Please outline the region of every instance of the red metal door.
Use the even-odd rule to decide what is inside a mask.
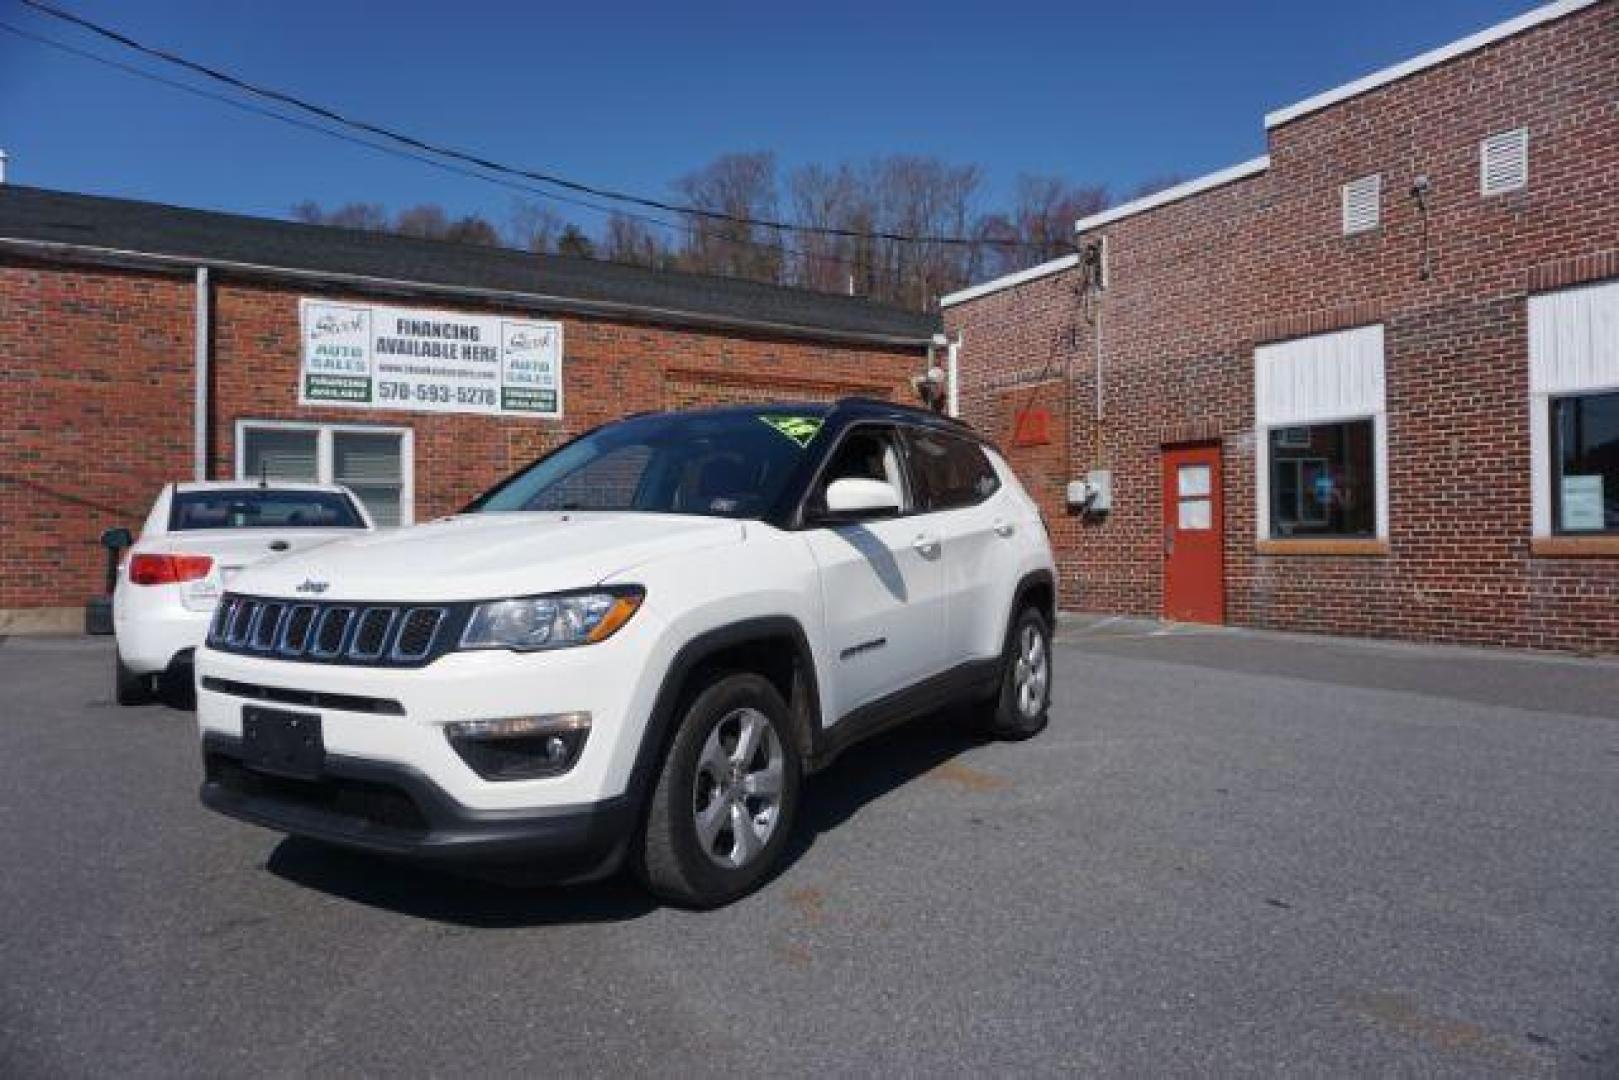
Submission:
[[[1163,448],[1163,526],[1164,562],[1163,613],[1169,620],[1219,624],[1224,620],[1223,537],[1223,508],[1219,444],[1198,445]]]

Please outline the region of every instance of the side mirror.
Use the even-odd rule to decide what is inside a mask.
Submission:
[[[107,549],[115,551],[132,547],[134,540],[131,532],[128,528],[120,527],[106,529],[100,536],[100,544]]]
[[[858,478],[843,478],[828,484],[825,495],[825,509],[822,520],[828,523],[845,523],[889,516],[899,513],[901,506],[900,492],[892,485],[884,481]]]

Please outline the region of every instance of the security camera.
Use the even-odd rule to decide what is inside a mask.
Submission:
[[[942,401],[945,374],[939,366],[931,366],[924,374],[912,377],[911,384],[924,404],[931,408],[938,408]]]

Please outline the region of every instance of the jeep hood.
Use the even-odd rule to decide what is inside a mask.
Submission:
[[[745,536],[743,523],[726,519],[646,513],[569,512],[478,513],[448,518],[408,528],[371,534],[265,562],[242,572],[229,586],[233,592],[315,600],[389,601],[446,601],[508,597],[589,587],[651,561],[681,553],[738,543]]]

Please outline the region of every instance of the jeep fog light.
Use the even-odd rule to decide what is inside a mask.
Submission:
[[[519,718],[464,721],[445,724],[445,734],[452,747],[469,767],[485,780],[514,780],[550,777],[564,774],[576,763],[588,736],[591,724],[591,715],[588,711]]]

